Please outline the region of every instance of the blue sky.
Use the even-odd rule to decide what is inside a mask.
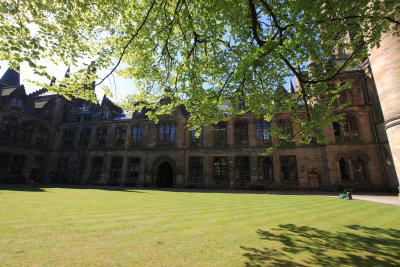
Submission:
[[[114,74],[109,77],[104,83],[106,85],[110,87],[114,95],[111,99],[116,103],[128,94],[134,93],[136,89],[134,83],[133,79],[126,79]],[[49,82],[46,78],[39,76],[34,74],[31,68],[26,64],[21,64],[21,84],[25,84],[25,89],[28,94],[35,91],[40,89],[39,87],[29,82],[29,80],[39,81],[44,83]],[[47,60],[43,60],[42,64],[46,66],[49,74],[57,78],[57,79],[61,79],[65,74],[68,66],[60,65],[55,65]],[[3,61],[0,61],[0,78],[8,68],[7,62]],[[101,100],[104,94],[101,88],[96,88],[96,93],[99,100]],[[107,75],[109,71],[107,70],[98,71],[101,78]],[[71,72],[74,72],[74,66],[71,66]],[[75,66],[75,70],[78,68]]]
[[[131,94],[136,92],[136,88],[133,79],[126,79],[121,77],[116,74],[113,74],[103,83],[108,86],[114,94],[111,98],[113,102],[117,103],[127,95]],[[31,68],[27,64],[23,64],[21,67],[21,84],[25,84],[25,89],[28,94],[35,91],[40,89],[39,87],[29,82],[29,80],[39,81],[44,83],[51,82],[44,78],[34,74]],[[44,60],[40,63],[47,66],[48,73],[60,80],[65,74],[68,66],[60,65],[55,65],[48,60]],[[0,78],[8,67],[7,62],[3,61],[0,61]],[[96,88],[96,93],[99,100],[101,100],[104,94],[101,88]],[[109,70],[102,70],[98,72],[101,77],[105,77],[109,72]],[[285,88],[290,88],[290,79],[287,79]],[[74,70],[74,66],[71,67],[71,72],[75,71]],[[292,78],[293,84],[295,84],[294,80]]]

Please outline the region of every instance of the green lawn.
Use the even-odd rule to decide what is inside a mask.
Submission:
[[[1,187],[0,188],[0,266],[7,266],[400,266],[400,208],[355,200],[349,201],[331,197],[237,193],[180,192],[147,190],[116,190],[65,188],[15,187]]]

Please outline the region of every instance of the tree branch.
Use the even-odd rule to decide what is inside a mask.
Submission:
[[[98,83],[94,86],[97,86],[104,82],[113,72],[117,69],[121,62],[123,57],[124,56],[127,49],[134,39],[139,33],[141,29],[142,29],[146,22],[156,2],[156,0],[153,0],[153,1],[149,9],[146,14],[145,18],[144,19],[136,31],[131,37],[127,44],[125,45],[117,63],[111,71]]]
[[[251,20],[252,24],[251,25],[253,36],[259,46],[262,47],[265,43],[266,42],[259,37],[257,28],[258,26],[258,18],[255,6],[253,0],[248,0],[248,4],[250,12]]]

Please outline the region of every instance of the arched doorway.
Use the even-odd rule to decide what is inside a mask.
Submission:
[[[173,187],[173,169],[171,165],[166,161],[164,161],[164,162],[160,164],[157,171],[156,184],[157,187]]]

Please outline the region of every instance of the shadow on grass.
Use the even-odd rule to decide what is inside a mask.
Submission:
[[[371,228],[359,225],[353,225],[345,226],[350,232],[331,232],[306,226],[297,226],[293,224],[284,224],[270,231],[258,230],[257,232],[261,239],[268,241],[265,248],[240,247],[246,252],[242,255],[247,258],[244,266],[351,266],[400,266],[400,230],[394,229]],[[300,256],[303,260],[299,261]]]
[[[45,190],[43,187],[34,185],[0,185],[0,193],[2,190],[9,191],[19,191],[36,192],[45,192]]]
[[[127,187],[123,187],[101,186],[94,186],[86,185],[88,186],[70,185],[64,185],[42,184],[38,184],[28,185],[25,184],[21,185],[0,185],[0,193],[2,190],[15,191],[38,192],[49,192],[45,190],[48,188],[53,188],[76,189],[93,189],[97,190],[116,191],[122,192],[139,193],[145,193],[145,192],[138,191],[132,189],[134,188]]]

